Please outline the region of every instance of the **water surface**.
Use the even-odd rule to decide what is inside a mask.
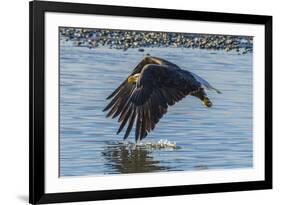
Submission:
[[[235,52],[231,52],[185,48],[146,48],[144,52],[138,52],[137,48],[125,51],[100,47],[92,49],[74,46],[72,42],[67,42],[60,40],[60,47],[60,176],[77,176],[165,171],[190,171],[206,169],[228,169],[252,167],[253,163],[252,118],[252,52],[244,55],[239,55]],[[115,119],[105,118],[106,113],[102,112],[107,103],[106,98],[128,75],[134,67],[143,57],[146,53],[163,58],[175,63],[183,69],[190,70],[207,80],[215,87],[222,91],[222,95],[209,91],[208,95],[213,103],[213,108],[205,108],[200,101],[194,97],[189,96],[168,109],[168,113],[161,119],[154,130],[144,141],[155,142],[161,139],[166,139],[177,142],[178,149],[162,149],[132,148],[119,142],[123,139],[123,133],[116,135],[119,125]],[[134,142],[134,132],[131,132],[130,141]]]

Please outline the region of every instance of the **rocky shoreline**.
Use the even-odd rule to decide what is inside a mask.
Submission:
[[[125,51],[132,48],[141,52],[145,51],[145,48],[157,47],[188,48],[209,49],[216,50],[235,51],[239,54],[245,54],[253,51],[253,37],[247,36],[212,35],[210,34],[194,34],[182,33],[162,32],[138,31],[123,31],[99,29],[90,29],[70,28],[60,27],[60,37],[67,41],[73,41],[76,46],[82,46],[90,48],[95,48],[101,46],[105,46],[112,49],[121,49]]]

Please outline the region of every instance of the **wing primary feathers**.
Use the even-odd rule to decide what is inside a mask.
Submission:
[[[111,100],[111,102],[102,110],[105,111],[112,107],[116,102],[119,98],[121,94],[121,92],[116,93],[118,94]]]
[[[132,89],[132,87],[128,85],[127,85],[121,93],[121,90],[118,94],[118,98],[114,103],[112,106],[111,110],[108,112],[107,117],[111,116],[112,115],[116,112],[117,112],[119,107],[121,106],[119,105],[123,102],[121,101],[124,101],[129,91],[130,93]],[[119,94],[120,92],[120,96]]]
[[[146,125],[147,127],[146,123],[146,119],[147,121],[146,116],[145,114],[146,110],[144,106],[142,109],[141,124],[140,135],[139,137],[141,141],[143,139],[146,132]]]
[[[149,133],[152,129],[153,131],[154,125],[154,121],[152,120],[153,112],[151,104],[151,99],[149,99],[146,105],[147,107],[147,113],[148,125],[149,125],[147,130]]]
[[[128,81],[126,80],[124,80],[122,84],[121,83],[117,89],[116,89],[106,98],[107,100],[111,98],[118,92],[119,92],[123,85],[126,85],[124,84]]]
[[[135,106],[132,107],[133,111],[133,112],[131,116],[130,121],[125,134],[123,139],[125,140],[129,135],[133,126],[135,120],[136,114],[136,110]]]
[[[125,96],[119,104],[118,103],[118,108],[117,110],[113,116],[112,118],[114,118],[118,116],[124,109],[128,104],[130,100],[131,96],[132,92],[133,94],[134,89],[132,89],[125,95],[130,95],[129,98],[125,98]]]
[[[130,95],[127,100],[126,104],[125,104],[120,112],[120,116],[118,120],[118,122],[122,121],[124,118],[124,117],[128,111],[131,106],[132,106],[131,101],[132,96],[134,92],[137,88],[135,87],[132,91]]]
[[[106,116],[107,117],[111,117],[109,116],[113,115],[113,112],[114,114],[118,107],[115,103],[114,105],[111,109]],[[118,104],[118,101],[117,102]]]
[[[118,135],[120,132],[121,132],[128,120],[131,115],[132,106],[130,106],[130,108],[124,118],[117,132]]]
[[[149,132],[151,129],[150,113],[150,107],[149,109],[150,100],[146,102],[145,107],[145,114],[146,126],[146,130]]]
[[[136,127],[135,134],[135,141],[138,141],[139,137],[141,122],[141,113],[140,108],[142,107],[138,107],[137,114],[138,112],[137,117]]]
[[[157,124],[159,118],[158,113],[159,115],[158,109],[159,111],[159,106],[158,106],[156,98],[156,94],[153,94],[151,98],[151,109],[153,112],[153,120],[154,124]]]
[[[125,106],[120,115],[118,119],[118,123],[119,122],[123,121],[124,118],[131,108],[133,106],[130,104],[127,106]]]
[[[103,112],[107,111],[111,106],[112,108],[112,106],[116,101],[118,98],[116,95],[115,98],[111,100],[109,104],[103,109]]]

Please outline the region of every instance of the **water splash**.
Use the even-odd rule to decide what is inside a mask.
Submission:
[[[179,149],[179,146],[176,145],[176,142],[172,142],[167,140],[168,139],[160,139],[159,141],[155,142],[145,142],[144,145],[145,147],[150,148],[155,148],[159,149],[164,148],[168,148]]]
[[[117,144],[125,146],[130,149],[139,149],[137,148],[146,149],[168,149],[173,150],[180,149],[180,146],[177,146],[176,142],[173,141],[173,142],[166,139],[161,139],[158,141],[147,141],[143,142],[135,143],[128,141],[118,141]]]

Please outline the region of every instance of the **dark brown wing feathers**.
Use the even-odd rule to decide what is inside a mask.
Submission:
[[[130,132],[132,129],[133,125],[135,121],[136,113],[136,109],[133,109],[133,111],[131,115],[130,119],[126,132],[124,136],[124,140],[127,139],[128,135],[129,137]]]
[[[121,122],[120,126],[117,132],[118,135],[127,124],[127,128],[124,137],[125,140],[129,135],[135,123],[135,140],[139,141],[146,137],[149,132],[153,130],[160,119],[167,112],[168,106],[174,105],[177,102],[183,98],[195,89],[198,89],[198,85],[185,86],[190,82],[185,80],[178,71],[179,67],[174,64],[162,59],[154,57],[145,57],[134,69],[130,75],[133,75],[137,73],[141,73],[140,82],[138,86],[135,84],[129,84],[126,79],[121,85],[106,98],[111,100],[104,110],[105,111],[109,110],[107,116],[108,117],[112,116],[112,118],[119,116],[118,122]]]

